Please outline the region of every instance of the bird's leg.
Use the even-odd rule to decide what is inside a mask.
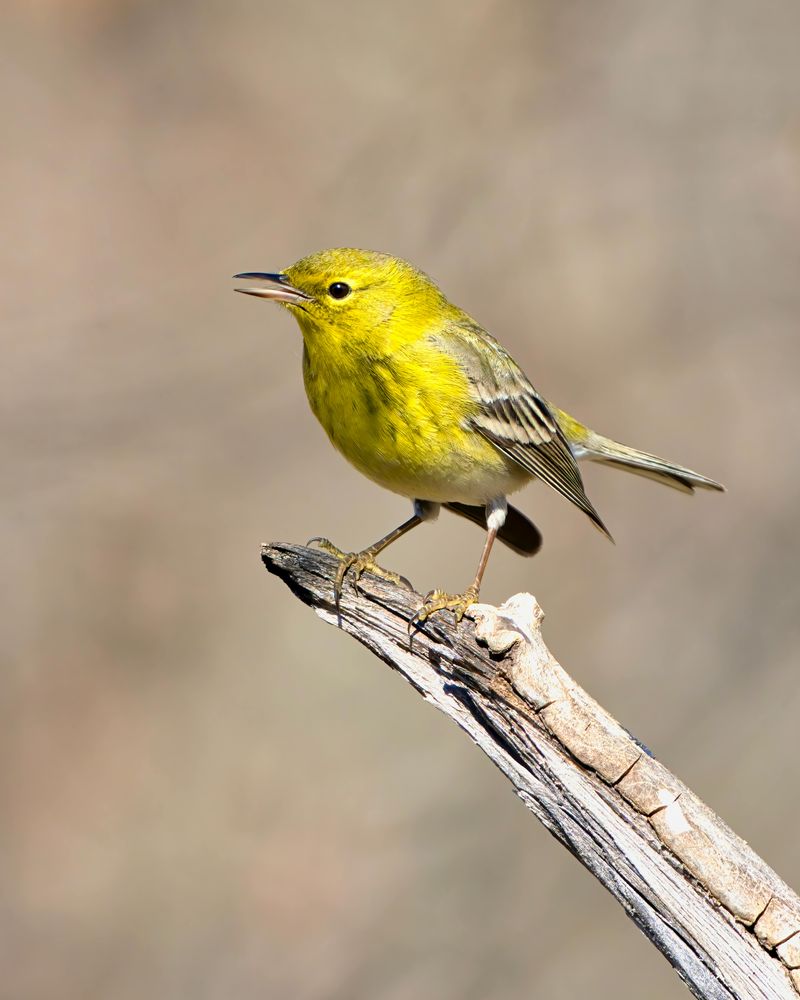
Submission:
[[[438,505],[422,501],[415,501],[413,515],[378,541],[361,552],[345,553],[327,539],[318,537],[311,539],[308,544],[316,543],[321,548],[340,560],[334,584],[334,592],[335,602],[338,606],[344,579],[349,569],[353,571],[355,585],[365,571],[408,589],[413,589],[409,581],[398,574],[380,567],[374,561],[378,554],[412,529],[427,520],[435,518],[438,513]]]
[[[426,597],[423,605],[411,620],[410,627],[422,624],[436,612],[448,610],[453,612],[456,622],[460,622],[470,605],[477,602],[479,595],[482,578],[492,546],[497,535],[497,528],[489,530],[477,572],[474,581],[463,594],[453,595],[440,590],[432,590]]]
[[[336,605],[338,606],[345,576],[349,569],[353,571],[356,586],[362,574],[367,572],[406,588],[413,589],[408,581],[398,574],[379,566],[374,560],[380,552],[413,528],[422,523],[422,519],[415,514],[381,539],[361,552],[343,552],[326,538],[312,538],[309,543],[317,543],[319,547],[333,555],[339,560],[339,564],[334,584],[334,596]]]
[[[505,498],[499,498],[487,504],[487,536],[473,583],[463,594],[454,595],[438,590],[431,591],[426,597],[423,605],[412,618],[409,624],[409,630],[423,623],[437,612],[448,610],[452,612],[456,622],[460,622],[470,605],[477,602],[483,577],[494,541],[505,520],[507,505]]]

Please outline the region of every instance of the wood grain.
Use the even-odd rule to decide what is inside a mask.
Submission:
[[[426,699],[455,721],[504,773],[531,812],[610,891],[641,930],[666,957],[695,996],[709,1000],[795,1000],[800,992],[800,898],[721,819],[571,679],[546,646],[541,634],[542,612],[532,595],[518,594],[499,608],[476,604],[460,625],[441,614],[410,635],[407,623],[421,602],[420,596],[367,574],[356,589],[347,579],[338,608],[332,599],[336,559],[316,549],[275,542],[262,548],[263,563],[323,619],[353,636],[406,679]]]

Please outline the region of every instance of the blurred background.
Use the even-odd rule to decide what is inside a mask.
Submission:
[[[2,275],[0,677],[0,995],[4,998],[278,998],[352,1000],[685,997],[685,987],[606,893],[537,825],[482,754],[389,670],[303,608],[259,563],[259,543],[327,535],[347,549],[365,546],[408,515],[408,504],[363,480],[333,451],[307,408],[300,377],[301,340],[291,316],[231,292],[233,272],[278,269],[311,251],[340,244],[386,250],[413,260],[509,347],[543,393],[604,432],[684,463],[727,484],[728,494],[689,497],[596,466],[585,470],[589,493],[618,541],[609,546],[581,514],[541,486],[518,497],[546,535],[536,561],[496,550],[482,595],[491,602],[531,589],[546,609],[545,637],[566,668],[792,883],[800,886],[798,684],[800,253],[800,7],[795,3],[517,0],[369,3],[6,0],[0,13]],[[471,525],[446,515],[393,548],[386,562],[425,590],[471,579],[483,539]]]

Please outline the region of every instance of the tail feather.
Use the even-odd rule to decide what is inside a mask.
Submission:
[[[587,459],[616,467],[632,473],[644,476],[685,493],[693,493],[696,488],[724,491],[724,487],[716,481],[688,469],[649,453],[635,449],[592,432],[588,432],[584,440],[579,443],[578,447]]]
[[[525,556],[532,556],[540,549],[542,542],[542,537],[536,526],[524,515],[512,505],[508,505],[506,520],[499,530],[497,537],[516,553]],[[468,505],[456,502],[451,502],[443,505],[454,513],[469,520],[483,528],[487,528],[485,507]]]

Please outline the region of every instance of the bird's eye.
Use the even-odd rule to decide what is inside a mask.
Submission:
[[[336,299],[342,299],[351,293],[351,287],[346,283],[337,281],[332,283],[329,287],[328,291],[331,296]]]

